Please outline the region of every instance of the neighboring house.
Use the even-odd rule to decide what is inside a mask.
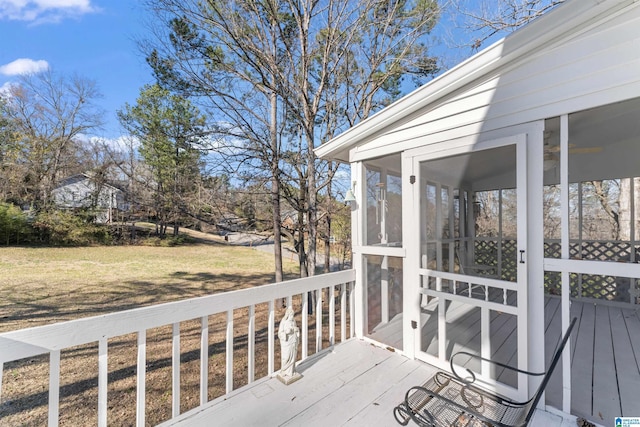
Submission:
[[[71,176],[63,180],[52,192],[55,205],[60,208],[65,209],[90,209],[94,210],[96,217],[96,222],[101,223],[111,223],[115,218],[116,211],[121,211],[126,210],[124,196],[124,192],[120,189],[114,186],[104,182],[99,182],[89,174],[83,173]]]
[[[354,267],[357,271],[356,300],[363,304],[363,318],[356,318],[356,333],[448,371],[452,351],[467,350],[536,372],[545,371],[545,356],[574,316],[580,320],[571,351],[564,351],[563,390],[546,393],[549,404],[607,425],[620,415],[637,416],[640,391],[640,374],[637,370],[640,285],[640,35],[640,2],[615,0],[571,0],[481,52],[318,148],[319,157],[351,164]],[[538,382],[491,371],[487,366],[470,366],[492,389],[516,398],[528,398]],[[634,346],[637,357],[622,361]]]

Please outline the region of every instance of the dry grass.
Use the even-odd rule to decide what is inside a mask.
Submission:
[[[273,281],[272,255],[241,247],[232,247],[221,244],[199,244],[174,248],[154,247],[23,248],[0,248],[0,331],[7,331],[165,302],[265,284]],[[0,425],[45,425],[47,417],[48,373],[48,356],[43,356],[5,364],[0,405]],[[61,365],[61,395],[60,425],[76,426],[97,424],[97,343],[63,351]],[[135,405],[136,357],[135,336],[122,336],[109,340],[108,425],[133,425],[135,421]],[[171,326],[147,331],[147,425],[153,425],[171,417]],[[199,320],[181,323],[181,412],[199,405]],[[209,317],[209,400],[224,393],[225,369],[224,314]],[[234,311],[235,322],[234,381],[236,386],[246,383],[246,309]],[[266,375],[266,352],[267,330],[266,307],[256,306],[256,378]],[[295,276],[293,262],[285,266],[290,276]],[[315,336],[313,320],[310,316],[310,337]],[[283,316],[279,309],[276,320]],[[294,305],[300,306],[299,296]]]
[[[233,247],[222,244],[199,244],[179,247],[147,247],[143,246],[60,248],[0,248],[0,332],[145,306],[270,283],[274,280],[272,255],[242,247]],[[286,265],[289,276],[295,276],[293,262]]]

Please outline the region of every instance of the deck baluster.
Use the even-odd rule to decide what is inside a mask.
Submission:
[[[233,316],[233,309],[227,311],[227,317],[226,340],[226,393],[230,393],[233,389],[233,352],[234,348],[233,343],[234,338],[233,323],[234,323]]]
[[[344,342],[346,339],[346,292],[347,284],[344,283],[340,285],[340,308],[341,328],[340,330],[341,334],[341,342]]]
[[[60,414],[61,350],[93,342],[98,342],[97,391],[97,426],[104,427],[108,422],[108,385],[109,375],[108,360],[109,340],[136,333],[136,426],[146,426],[146,364],[147,330],[172,326],[171,340],[172,398],[171,418],[180,417],[181,387],[181,322],[200,321],[200,370],[199,379],[200,405],[207,404],[209,397],[209,378],[210,316],[226,313],[226,393],[232,392],[234,387],[234,310],[247,308],[249,314],[247,337],[249,383],[255,382],[256,372],[255,366],[256,356],[255,328],[256,304],[268,303],[268,370],[270,375],[275,371],[275,306],[285,299],[290,303],[300,295],[301,299],[302,339],[302,359],[309,357],[309,297],[312,291],[316,296],[316,353],[323,349],[323,291],[328,293],[329,342],[332,347],[336,343],[336,303],[340,303],[341,331],[341,340],[345,341],[355,335],[354,326],[355,297],[353,280],[356,274],[352,270],[327,274],[323,279],[313,277],[203,297],[140,308],[122,313],[114,313],[19,331],[12,331],[0,334],[1,341],[11,344],[0,346],[0,391],[7,379],[2,370],[7,362],[48,353],[50,357],[48,423],[52,426],[58,426]],[[339,286],[340,298],[336,298],[336,286]],[[68,333],[79,330],[83,333]],[[347,332],[347,320],[350,325]]]
[[[275,370],[274,364],[275,356],[275,341],[274,337],[275,331],[275,307],[274,300],[270,300],[268,304],[268,375],[273,374]]]
[[[172,417],[177,417],[180,413],[180,324],[177,322],[172,324]]]
[[[322,348],[322,289],[319,289],[315,291],[316,293],[316,348],[315,353],[319,352]]]
[[[209,337],[208,316],[202,316],[200,321],[201,325],[200,342],[200,405],[204,405],[208,400],[208,367],[209,345]]]
[[[59,412],[59,399],[60,377],[60,350],[52,350],[50,353],[50,367],[49,390],[49,397],[48,426],[51,427],[58,426]]]
[[[98,359],[98,416],[98,427],[107,427],[107,408],[108,402],[107,398],[108,374],[108,342],[106,337],[99,339]]]
[[[3,375],[4,363],[0,362],[0,403],[2,400],[2,387]]]
[[[331,285],[329,289],[329,345],[332,346],[335,344],[335,286]]]
[[[248,337],[247,335],[248,343],[248,353],[247,362],[248,378],[247,380],[249,384],[253,382],[255,378],[255,308],[254,304],[249,306],[248,323]]]
[[[137,339],[137,383],[136,418],[136,425],[139,427],[145,426],[145,396],[146,392],[145,389],[146,367],[146,330],[142,330],[138,332]]]
[[[349,288],[350,288],[349,297],[349,309],[350,315],[349,313],[350,331],[350,338],[355,337],[355,325],[354,321],[355,315],[355,291],[354,293],[355,282],[351,282]]]
[[[301,327],[302,341],[302,359],[308,358],[308,292],[304,292],[302,295],[302,304],[301,315],[302,323]]]

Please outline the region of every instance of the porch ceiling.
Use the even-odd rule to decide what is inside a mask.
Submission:
[[[470,189],[478,191],[500,188],[515,188],[515,146],[506,146],[490,150],[486,150],[429,161],[424,164],[427,179],[456,187]]]
[[[569,181],[573,182],[634,177],[640,176],[640,167],[638,163],[640,156],[640,99],[631,100],[575,113],[569,115]],[[429,174],[440,182],[461,185],[476,191],[515,187],[514,151],[512,147],[503,148],[472,153],[429,162]],[[555,160],[554,166],[544,171],[544,185],[559,184],[560,134],[560,118],[546,119],[544,137],[545,153]]]
[[[623,178],[640,176],[640,167],[637,160],[640,156],[640,98],[570,114],[569,119],[569,175],[570,182]],[[515,187],[514,147],[503,148],[460,155],[439,160],[429,161],[427,176],[435,181],[463,186],[477,191]],[[544,140],[545,152],[555,159],[555,164],[544,172],[544,185],[559,184],[560,134],[560,118],[546,119]],[[401,162],[399,153],[381,158],[368,160],[371,164],[399,172]]]
[[[569,116],[569,178],[570,182],[631,177],[640,176],[640,170],[637,159],[640,158],[640,99],[631,100],[575,113]],[[559,158],[558,148],[560,141],[560,118],[546,120],[545,129],[546,149],[554,153]],[[558,167],[546,171],[545,176],[545,184],[554,184],[559,182]]]

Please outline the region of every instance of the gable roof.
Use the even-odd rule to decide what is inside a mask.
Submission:
[[[316,149],[316,153],[319,157],[347,162],[351,161],[350,150],[388,133],[391,129],[439,107],[452,97],[480,82],[488,80],[517,67],[521,63],[542,51],[566,42],[587,29],[630,6],[639,6],[634,0],[569,0],[562,5],[485,49],[428,83],[363,121]]]
[[[91,174],[87,173],[81,173],[72,175],[62,179],[56,187],[54,191],[70,185],[73,185],[85,181],[93,182],[94,178]],[[101,186],[109,188],[117,192],[122,192],[122,189],[115,186],[106,182],[102,182]]]

